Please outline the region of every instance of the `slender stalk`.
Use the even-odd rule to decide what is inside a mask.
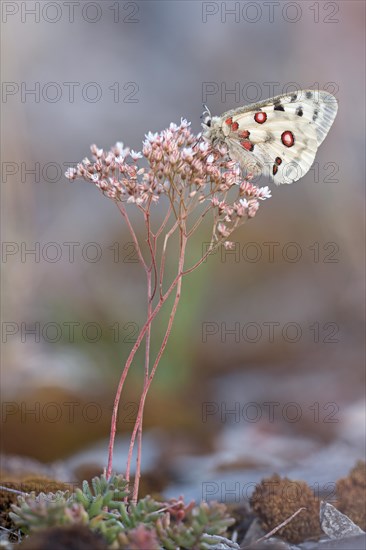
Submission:
[[[144,210],[144,214],[145,222],[147,230],[147,243],[149,248],[151,260],[151,264],[148,271],[154,270],[154,289],[151,295],[151,291],[148,300],[152,301],[155,295],[156,290],[157,286],[157,282],[158,274],[157,276],[156,253],[156,237],[153,233],[151,229],[150,220],[150,213],[151,199],[148,203],[148,206],[146,210]]]
[[[169,322],[167,332],[164,338],[162,345],[147,382],[144,388],[133,433],[131,439],[127,461],[126,474],[126,480],[129,481],[131,460],[137,429],[139,428],[141,417],[147,392],[161,356],[166,346],[180,296],[181,280],[182,276],[191,272],[204,262],[210,253],[220,245],[222,239],[216,243],[189,269],[183,271],[184,263],[185,250],[187,242],[187,237],[185,224],[180,226],[181,236],[181,245],[179,257],[179,262],[178,273],[165,294],[162,293],[162,282],[164,270],[166,249],[168,239],[178,226],[177,221],[165,237],[160,275],[160,299],[143,326],[133,347],[128,357],[121,375],[116,394],[112,413],[107,472],[107,478],[111,477],[113,460],[113,453],[119,404],[124,383],[135,355],[140,346],[145,335],[150,329],[150,325],[176,286],[178,285],[176,296]],[[145,262],[142,257],[141,251],[135,234],[126,212],[121,211],[126,220],[134,240],[138,254],[142,258],[141,263],[148,269]],[[137,494],[138,488],[137,482],[137,492],[134,488],[134,494]]]
[[[170,230],[169,230],[164,239],[163,251],[162,252],[160,271],[159,283],[160,293],[160,298],[162,295],[162,289],[163,281],[165,266],[166,251],[168,242],[169,239],[178,227],[178,221],[176,221]]]
[[[301,507],[294,513],[273,529],[268,533],[255,541],[254,540],[253,546],[270,538],[282,528],[286,526],[289,523],[300,513],[304,510],[306,510],[306,507]]]
[[[111,423],[111,428],[109,446],[108,462],[106,474],[108,479],[110,477],[112,472],[113,452],[116,429],[118,410],[120,397],[124,383],[128,373],[129,367],[133,359],[134,353],[131,360],[127,361],[118,385],[117,392],[115,399]],[[125,220],[128,228],[132,237],[139,259],[148,277],[148,268],[143,256],[136,234],[123,204],[119,202],[117,206]],[[136,352],[139,347],[137,345]],[[131,353],[130,355],[128,359],[130,359]],[[128,362],[129,366],[127,367]]]
[[[113,465],[113,454],[116,431],[119,404],[124,384],[131,365],[136,353],[140,346],[145,334],[149,329],[151,323],[158,313],[165,302],[167,300],[177,284],[181,275],[178,274],[164,295],[161,295],[158,303],[147,319],[141,330],[135,343],[127,359],[119,381],[113,407],[108,453],[108,460],[106,472],[107,478],[111,476]],[[149,269],[144,259],[134,230],[127,214],[122,204],[119,203],[118,206],[127,224],[136,247],[137,252],[141,263],[146,271]]]
[[[202,222],[207,213],[212,209],[212,208],[211,204],[200,216],[189,231],[188,233],[188,237],[189,237],[195,232]]]
[[[202,264],[213,251],[221,244],[221,239],[214,244],[214,245],[209,247],[205,254],[191,267],[187,269],[183,272],[183,275],[185,275],[192,272],[193,271]]]
[[[149,376],[148,381],[144,388],[140,401],[137,417],[131,438],[129,452],[129,457],[126,470],[126,479],[129,479],[130,471],[130,466],[132,454],[137,432],[141,423],[146,397],[147,393],[154,377],[156,370],[167,344],[168,340],[176,313],[181,293],[182,275],[184,266],[185,252],[187,241],[187,237],[185,234],[185,228],[181,228],[181,242],[179,258],[178,275],[177,274],[178,280],[175,298],[169,319],[167,329],[161,346]],[[134,484],[132,501],[135,502],[137,501],[139,485],[139,479],[136,475]]]
[[[161,233],[165,227],[170,217],[172,211],[172,207],[170,203],[168,209],[168,210],[166,215],[161,225],[157,231],[155,235],[155,238],[158,239]]]
[[[152,302],[155,292],[157,281],[157,273],[155,257],[156,249],[156,239],[152,234],[150,224],[149,208],[145,216],[148,237],[147,238],[151,254],[151,264],[147,272],[147,318],[151,317],[152,309]],[[135,483],[139,484],[141,473],[142,436],[143,414],[141,418],[138,431],[138,443],[135,478]],[[146,336],[145,355],[145,366],[144,383],[143,387],[144,389],[148,381],[149,373],[150,348],[151,334],[151,323],[147,330]],[[152,291],[152,283],[151,279],[152,271],[152,267],[154,267],[155,285],[153,293]],[[132,500],[136,504],[137,498],[136,501]]]
[[[120,211],[125,220],[132,237],[139,259],[139,260],[143,267],[146,272],[148,268],[146,263],[143,257],[141,249],[136,235],[134,230],[127,213],[124,207],[123,203],[119,202],[117,204],[118,208]]]
[[[162,296],[149,317],[143,326],[131,351],[128,357],[121,375],[114,402],[112,415],[109,445],[108,462],[106,474],[108,479],[111,475],[112,471],[114,443],[115,439],[117,418],[122,389],[130,367],[137,351],[138,350],[151,322],[153,321],[166,301],[169,297],[171,293],[177,285],[183,274],[179,273],[172,282],[166,293]]]
[[[168,211],[161,225],[155,235],[151,232],[149,204],[147,210],[145,211],[145,221],[147,228],[147,241],[149,246],[151,257],[151,265],[147,272],[148,300],[148,308],[147,317],[150,318],[152,311],[152,302],[155,294],[157,282],[156,253],[156,241],[165,227],[173,210],[170,204]],[[141,472],[142,435],[143,414],[143,410],[142,412],[138,428],[138,444],[136,465],[135,482],[138,488]],[[147,328],[146,337],[145,360],[145,365],[144,388],[148,382],[149,372],[150,341],[151,339],[151,324]],[[127,461],[128,466],[126,479],[129,479],[130,467],[130,463],[132,459],[133,446],[130,446],[130,450]],[[155,276],[154,290],[152,291],[151,271],[154,267],[154,278]],[[133,503],[138,500],[133,498]]]

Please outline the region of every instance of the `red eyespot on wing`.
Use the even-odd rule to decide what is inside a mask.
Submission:
[[[267,119],[267,114],[264,112],[257,112],[254,116],[254,120],[259,124],[263,124]]]
[[[229,118],[225,120],[225,123],[230,126],[232,123],[232,117],[229,117]]]
[[[287,147],[289,147],[293,146],[295,142],[295,138],[293,133],[292,132],[288,130],[289,131],[284,131],[281,136],[281,140],[283,144]]]
[[[240,125],[236,122],[233,122],[231,126],[231,129],[234,131],[238,130],[239,126]]]
[[[282,163],[282,159],[280,157],[276,157],[275,161],[277,165],[280,165]]]
[[[255,145],[248,140],[244,140],[240,142],[241,146],[245,149],[249,151],[253,151]]]
[[[278,167],[275,163],[273,166],[272,172],[274,177],[274,174],[275,176],[278,171]]]
[[[250,133],[248,130],[245,130],[238,133],[238,134],[240,138],[247,139],[249,137]]]

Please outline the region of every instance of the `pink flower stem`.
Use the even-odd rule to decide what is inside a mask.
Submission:
[[[148,236],[147,240],[152,258],[152,263],[147,273],[148,299],[148,311],[147,313],[148,319],[152,311],[152,302],[155,294],[157,283],[156,252],[156,242],[167,223],[173,210],[170,204],[167,213],[161,225],[155,235],[152,233],[150,225],[150,214],[149,207],[145,215],[145,221],[147,228],[147,232]],[[138,430],[138,444],[136,464],[135,483],[138,489],[141,473],[142,436],[143,416],[143,411],[142,409]],[[149,379],[150,339],[151,341],[151,323],[147,329],[146,338],[145,363],[144,391]],[[152,267],[154,267],[154,275],[155,279],[154,290],[152,293],[151,276]],[[137,503],[137,492],[136,497],[132,502]],[[133,448],[132,444],[130,460],[132,456]]]
[[[188,233],[188,237],[190,237],[197,229],[200,225],[207,214],[211,209],[212,211],[212,205],[210,205],[200,216]]]
[[[183,271],[186,245],[187,243],[187,238],[183,229],[181,227],[181,241],[178,271],[178,280],[175,298],[169,319],[167,329],[161,346],[151,371],[141,397],[137,417],[131,439],[126,471],[126,479],[129,479],[130,471],[131,459],[137,431],[138,431],[142,419],[146,396],[155,374],[156,370],[167,344],[168,340],[176,313],[181,293],[182,276]],[[139,476],[135,476],[134,486],[133,491],[132,502],[137,503],[139,484]]]
[[[158,238],[165,227],[171,215],[172,209],[172,205],[170,204],[166,215],[161,225],[155,235],[156,239],[158,239]]]
[[[121,375],[116,394],[113,408],[111,425],[108,462],[106,475],[108,479],[112,472],[113,452],[116,429],[116,425],[119,405],[121,395],[124,383],[128,373],[129,369],[137,351],[138,350],[151,322],[153,321],[166,301],[169,297],[171,293],[178,284],[182,274],[178,274],[175,278],[166,292],[156,305],[151,314],[143,326],[131,351],[128,357]]]
[[[172,292],[178,283],[181,276],[179,273],[171,284],[165,294],[161,296],[159,301],[143,326],[133,347],[128,357],[120,378],[114,402],[112,414],[110,434],[108,456],[108,462],[106,472],[107,478],[110,478],[112,472],[113,462],[113,454],[119,405],[122,391],[128,372],[136,353],[140,346],[143,339],[153,320],[159,312],[161,308]],[[123,207],[123,206],[118,205],[119,208],[126,221],[129,228],[137,250],[141,263],[145,268],[146,264],[143,259],[141,251],[135,234],[129,219]]]
[[[210,247],[207,251],[201,258],[201,259],[196,262],[191,268],[187,269],[183,272],[183,275],[185,275],[192,272],[193,271],[202,264],[213,251],[221,244],[222,240],[219,240],[217,243]]]
[[[123,203],[119,202],[118,201],[117,205],[121,213],[125,220],[132,237],[139,259],[139,260],[143,267],[146,272],[147,272],[148,268],[146,263],[143,257],[140,246],[139,245],[137,237],[134,230],[127,213],[123,205]]]
[[[147,318],[151,317],[152,309],[152,301],[155,293],[157,276],[156,262],[155,258],[156,250],[156,237],[152,234],[150,224],[150,202],[148,208],[145,214],[145,221],[147,229],[147,239],[149,246],[152,261],[147,273]],[[142,436],[143,415],[141,413],[141,418],[138,431],[138,444],[136,466],[135,482],[140,479],[141,473]],[[149,372],[150,348],[151,334],[151,323],[146,331],[145,360],[145,372],[143,390],[148,382]],[[153,294],[152,292],[152,282],[151,277],[153,268],[154,266],[155,286]]]
[[[161,261],[160,272],[159,282],[160,296],[164,295],[163,294],[162,285],[163,285],[163,281],[165,266],[165,262],[166,252],[168,241],[169,239],[178,227],[178,221],[176,221],[172,227],[167,233],[165,237],[164,242]]]
[[[142,411],[138,432],[138,446],[137,453],[136,466],[135,483],[139,483],[139,481],[141,474],[141,465],[142,443],[142,429],[143,413]],[[148,382],[149,374],[150,343],[151,337],[151,322],[146,333],[145,363],[145,370],[143,392]],[[151,298],[151,273],[149,273],[148,286],[148,318],[151,314],[152,307]]]

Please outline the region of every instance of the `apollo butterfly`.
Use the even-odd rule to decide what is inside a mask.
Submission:
[[[305,175],[313,164],[318,147],[322,143],[334,121],[338,107],[336,98],[327,91],[303,90],[281,95],[253,104],[226,112],[220,116],[212,116],[207,107],[203,115],[203,137],[214,146],[225,143],[231,158],[239,162],[243,169],[254,174],[262,173],[271,177],[276,184],[291,183],[298,180]]]

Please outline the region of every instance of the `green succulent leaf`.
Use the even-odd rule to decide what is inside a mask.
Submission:
[[[194,549],[205,550],[216,545],[216,540],[212,535],[223,535],[234,520],[228,516],[225,506],[217,503],[205,503],[185,505],[182,501],[157,502],[148,495],[134,504],[126,505],[125,500],[128,495],[128,484],[122,475],[113,475],[109,480],[103,475],[92,479],[91,485],[86,481],[73,493],[58,491],[54,494],[34,493],[19,497],[17,505],[13,505],[10,517],[16,527],[20,528],[23,533],[30,534],[49,527],[79,523],[86,525],[92,530],[101,534],[111,550],[115,548],[143,550],[147,547],[158,550]]]

